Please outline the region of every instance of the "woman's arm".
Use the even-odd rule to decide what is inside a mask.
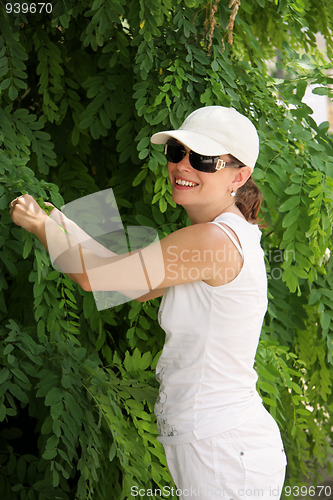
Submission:
[[[86,248],[65,232],[41,209],[31,196],[26,195],[20,198],[12,211],[12,220],[36,235],[48,251],[58,267],[80,285],[83,289],[91,291],[119,291],[131,297],[147,300],[163,292],[156,291],[171,286],[202,280],[222,284],[232,280],[238,273],[242,265],[240,255],[228,237],[214,224],[195,224],[172,233],[160,241],[132,253],[102,257]]]
[[[53,208],[49,215],[56,223],[60,226],[77,242],[81,244],[81,246],[87,248],[97,255],[104,257],[112,257],[118,255],[105,247],[89,235],[73,221],[64,215],[64,213],[59,210],[52,204],[48,202],[45,202],[45,206],[46,205]]]
[[[46,205],[54,207],[48,217],[31,196],[25,195],[15,200],[10,209],[11,216],[13,221],[35,235],[41,242],[46,250],[50,252],[49,246],[57,247],[62,240],[66,248],[71,241],[71,258],[78,261],[72,265],[72,272],[65,272],[66,275],[75,282],[87,290],[86,276],[83,271],[82,260],[83,262],[82,249],[83,246],[94,254],[103,257],[115,257],[118,255],[106,248],[88,235],[76,224],[50,203],[46,202]],[[143,302],[163,295],[164,290],[159,288],[135,298],[139,302]],[[74,267],[79,268],[81,272],[73,272]],[[68,268],[68,264],[63,264],[63,269]],[[67,235],[65,237],[62,229],[66,231]],[[56,244],[52,243],[52,239],[58,242]],[[67,248],[68,257],[70,253]]]
[[[154,299],[155,298],[161,297],[164,293],[165,289],[157,288],[151,292],[147,293],[140,297],[137,297],[135,300],[138,302],[143,302]]]
[[[214,286],[226,283],[235,278],[241,269],[243,262],[238,251],[227,235],[215,225],[204,223],[183,228],[148,246],[132,252],[110,257],[101,257],[85,248],[79,247],[81,269],[76,269],[80,285],[87,291],[119,291],[132,298],[142,297],[138,300],[148,300],[162,294],[164,289],[168,287],[202,280]],[[75,260],[75,247],[74,242],[68,250],[64,250],[55,261],[60,268],[65,270],[67,265],[71,270]],[[59,246],[60,242],[58,235],[54,234],[53,227],[48,238],[49,242],[53,237],[54,244]],[[51,226],[46,225],[48,234]],[[147,292],[140,294],[139,290]]]

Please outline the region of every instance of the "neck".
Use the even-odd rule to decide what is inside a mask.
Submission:
[[[184,207],[192,224],[204,223],[213,221],[217,217],[223,213],[227,212],[234,213],[239,216],[245,219],[243,215],[236,205],[233,200],[229,205],[221,207],[212,207],[192,206]]]

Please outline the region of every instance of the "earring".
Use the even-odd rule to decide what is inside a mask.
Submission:
[[[236,192],[235,191],[231,191],[230,195],[233,197],[237,196],[236,195]]]

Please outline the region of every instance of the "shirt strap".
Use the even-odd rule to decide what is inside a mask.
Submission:
[[[243,260],[244,260],[244,255],[243,250],[237,241],[234,237],[230,232],[229,230],[225,228],[222,224],[218,222],[213,221],[209,223],[212,223],[218,225],[228,236],[230,239],[234,244],[238,250]]]

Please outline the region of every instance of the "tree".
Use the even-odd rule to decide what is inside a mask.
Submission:
[[[39,243],[11,223],[7,206],[14,197],[25,192],[60,207],[63,203],[112,186],[125,225],[152,225],[162,236],[188,222],[180,207],[174,206],[167,180],[166,162],[161,147],[150,145],[149,136],[159,130],[179,126],[185,115],[199,106],[215,104],[234,107],[251,118],[259,130],[262,149],[253,175],[263,192],[263,241],[269,277],[269,304],[257,357],[258,387],[265,403],[281,427],[289,461],[288,480],[292,486],[324,464],[332,436],[329,415],[333,407],[332,384],[333,345],[332,262],[327,249],[332,249],[333,196],[333,142],[326,123],[317,126],[302,99],[308,82],[317,85],[315,92],[329,95],[332,79],[327,74],[328,65],[316,48],[315,33],[319,29],[326,39],[328,55],[332,57],[332,11],[328,0],[231,1],[230,8],[226,2],[193,0],[83,0],[79,2],[55,0],[52,4],[30,4],[6,2],[0,9],[0,208],[2,212],[0,242],[1,289],[0,358],[0,419],[2,427],[0,446],[0,487],[3,499],[83,499],[130,498],[130,487],[157,488],[172,484],[156,434],[153,410],[157,387],[153,372],[164,340],[156,321],[158,300],[141,304],[134,302],[98,313],[93,298],[51,267],[49,260]],[[278,52],[281,67],[288,67],[290,78],[282,81],[270,76],[267,60],[274,60]]]

